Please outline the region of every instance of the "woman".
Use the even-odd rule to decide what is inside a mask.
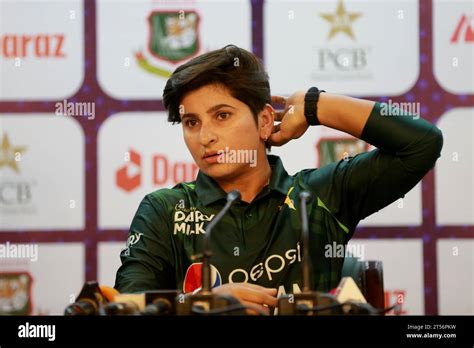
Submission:
[[[169,113],[169,122],[182,123],[184,140],[200,171],[196,181],[179,184],[170,189],[161,189],[147,195],[141,203],[131,225],[127,248],[121,252],[122,265],[118,271],[115,288],[123,292],[136,292],[155,289],[182,289],[186,292],[199,291],[201,264],[193,256],[201,254],[205,225],[224,207],[227,192],[238,189],[242,198],[214,228],[211,244],[212,248],[213,293],[233,295],[249,308],[261,313],[276,305],[276,297],[283,293],[298,293],[302,286],[301,222],[299,216],[299,193],[304,190],[311,192],[314,199],[308,204],[313,289],[327,292],[339,283],[344,258],[324,255],[326,245],[346,245],[360,220],[383,208],[401,197],[417,184],[434,165],[441,152],[443,140],[440,130],[417,115],[409,115],[398,110],[387,110],[387,105],[328,93],[314,88],[294,93],[286,99],[278,96],[271,97],[268,77],[260,61],[248,51],[230,45],[197,57],[177,68],[168,81],[164,90],[163,101]],[[266,154],[270,146],[280,146],[303,135],[309,126],[322,125],[346,132],[377,147],[374,151],[363,153],[320,168],[304,169],[292,176],[287,174],[279,157]],[[271,102],[285,105],[282,112],[275,112]]]

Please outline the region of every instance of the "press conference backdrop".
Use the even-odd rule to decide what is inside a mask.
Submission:
[[[474,71],[474,1],[409,0],[389,1],[178,1],[12,1],[0,0],[0,309],[3,313],[34,314],[61,314],[65,306],[73,300],[85,279],[112,285],[133,215],[145,193],[194,179],[197,169],[182,140],[181,125],[168,125],[161,97],[166,80],[177,66],[197,55],[232,43],[251,51],[262,58],[270,76],[272,93],[285,95],[315,85],[325,90],[390,103],[401,103],[437,125],[444,133],[444,149],[434,169],[408,195],[361,222],[351,243],[362,258],[383,260],[386,304],[400,303],[404,314],[474,314]],[[271,152],[280,155],[289,172],[320,166],[372,148],[366,143],[325,127],[313,127],[301,138]]]

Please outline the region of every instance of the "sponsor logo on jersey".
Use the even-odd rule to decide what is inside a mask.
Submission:
[[[183,284],[183,293],[191,293],[201,288],[202,286],[202,263],[193,263],[188,267]],[[213,288],[221,285],[222,283],[220,274],[216,267],[210,264],[211,268],[211,287]]]
[[[188,209],[184,208],[184,209],[175,210],[174,217],[174,223],[173,234],[175,235],[179,233],[179,232],[186,235],[201,234],[205,234],[204,223],[210,221],[214,218],[215,214],[207,215],[198,210],[194,206]]]
[[[268,256],[265,260],[254,265],[248,270],[241,268],[236,268],[229,273],[228,280],[229,283],[244,282],[252,281],[254,282],[258,281],[262,277],[267,280],[272,281],[274,275],[279,273],[282,271],[288,266],[296,262],[301,262],[302,258],[300,244],[298,241],[296,248],[287,250],[284,255],[274,254]]]

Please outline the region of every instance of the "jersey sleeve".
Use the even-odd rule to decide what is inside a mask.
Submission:
[[[159,289],[169,289],[176,288],[172,251],[171,236],[169,232],[169,226],[164,209],[158,198],[148,194],[142,201],[132,221],[127,240],[126,248],[122,250],[120,256],[122,263],[116,274],[115,288],[121,292],[131,293]]]
[[[436,126],[418,116],[383,116],[380,111],[381,103],[376,103],[363,130],[361,139],[377,147],[377,149],[351,157],[310,172],[308,183],[336,217],[350,230],[349,239],[359,221],[385,207],[396,200],[403,197],[409,191],[421,180],[434,165],[440,154],[443,143],[442,133]]]

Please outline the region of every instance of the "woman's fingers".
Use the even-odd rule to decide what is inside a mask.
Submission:
[[[291,139],[283,135],[281,130],[279,130],[276,132],[271,134],[267,141],[267,143],[271,146],[281,146],[289,142]]]
[[[245,305],[252,304],[249,306],[253,314],[261,314],[262,311],[268,315],[269,311],[268,307],[275,307],[277,304],[277,288],[266,288],[255,284],[247,283],[229,283],[217,287],[213,289],[213,293],[221,295],[230,295],[234,297],[242,303],[247,304]]]
[[[277,293],[277,289],[275,288],[267,288],[256,284],[250,283],[242,283],[243,286],[252,288],[258,291],[262,291],[275,296]]]
[[[273,104],[280,104],[285,105],[286,103],[286,98],[282,96],[271,96],[272,105]]]
[[[270,311],[268,307],[251,302],[247,301],[241,301],[242,303],[246,308],[246,313],[250,315],[269,315]]]
[[[277,301],[276,297],[269,294],[265,291],[258,289],[247,288],[246,290],[242,289],[238,290],[239,296],[242,300],[252,302],[260,305],[264,305],[265,304],[272,307],[276,307]]]
[[[275,112],[275,119],[273,120],[278,121],[282,121],[285,116],[286,112],[286,108],[284,111]]]

